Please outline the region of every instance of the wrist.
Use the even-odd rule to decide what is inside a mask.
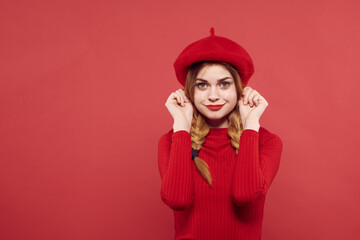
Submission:
[[[190,133],[190,127],[185,125],[186,124],[175,122],[174,121],[173,127],[173,131],[175,132],[183,130],[188,131],[186,132]]]
[[[243,130],[250,129],[257,131],[259,131],[260,125],[259,121],[258,120],[255,120],[251,121],[246,121],[246,124],[245,122]]]

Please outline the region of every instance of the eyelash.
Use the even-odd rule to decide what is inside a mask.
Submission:
[[[230,82],[225,82],[227,81],[219,83],[222,84],[226,84],[225,87],[229,86],[230,84]],[[195,85],[200,88],[202,87],[199,87],[203,84],[207,84],[205,83],[201,82],[203,83],[199,83]]]

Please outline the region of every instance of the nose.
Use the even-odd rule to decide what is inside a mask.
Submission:
[[[219,99],[218,91],[216,87],[212,87],[211,86],[210,91],[208,98],[209,100],[214,102],[215,101]]]

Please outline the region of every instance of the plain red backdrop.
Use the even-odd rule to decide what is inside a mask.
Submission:
[[[169,93],[181,87],[176,80],[172,64],[182,49],[190,43],[209,35],[210,27],[214,27],[216,35],[224,36],[239,42],[251,55],[255,64],[255,73],[248,84],[266,98],[269,104],[259,123],[282,138],[284,146],[280,170],[267,196],[263,228],[263,240],[341,239],[354,240],[359,238],[360,193],[359,189],[359,105],[358,94],[360,70],[360,3],[354,0],[256,1],[75,1],[18,1],[2,0],[0,7],[0,240],[35,239],[172,239],[174,235],[172,211],[160,200],[160,177],[157,164],[157,145],[159,137],[172,128],[172,119],[164,105]]]

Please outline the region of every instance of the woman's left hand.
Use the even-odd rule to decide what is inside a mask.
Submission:
[[[268,103],[263,96],[262,96],[256,91],[250,87],[246,86],[243,90],[243,94],[238,102],[241,119],[244,128],[252,124],[259,124],[259,120],[264,111],[268,105]]]

